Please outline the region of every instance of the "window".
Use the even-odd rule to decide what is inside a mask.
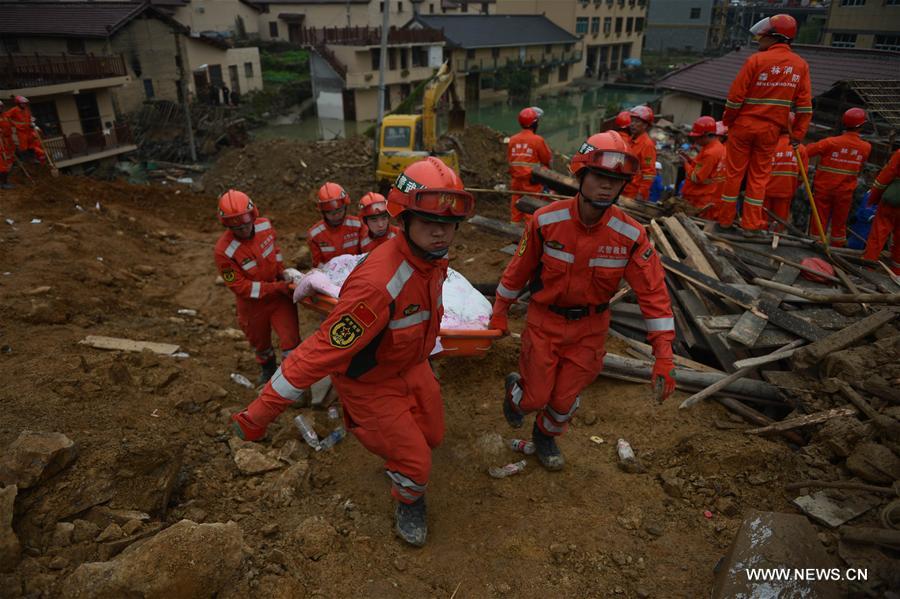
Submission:
[[[489,14],[489,3],[485,2],[484,1],[481,5],[481,12],[484,14]]]
[[[634,24],[634,18],[632,17],[628,17],[626,21],[626,33],[632,33]]]
[[[623,28],[623,23],[624,19],[621,17],[617,17],[615,21],[615,31],[618,35],[622,32]]]
[[[600,30],[600,17],[593,17],[591,20],[591,33],[594,34],[598,34]]]
[[[0,39],[0,50],[2,50],[6,53],[19,53],[20,51],[18,40],[17,38],[6,38],[4,39]]]
[[[397,4],[397,11],[398,13],[402,13],[403,11],[403,4],[402,0],[399,0]]]
[[[419,46],[415,46],[411,48],[411,62],[413,68],[420,67],[426,67],[428,64],[428,51],[425,47]]]
[[[71,54],[85,54],[86,52],[84,39],[75,39],[71,38],[67,40],[67,52]]]
[[[576,17],[576,34],[585,34],[588,32],[589,22],[589,17]]]
[[[491,54],[494,59],[495,59],[499,58],[500,54],[500,48],[496,47],[495,47],[491,49]]]
[[[380,49],[370,49],[371,65],[371,70],[380,70]]]
[[[900,51],[900,35],[875,35],[874,42],[874,48],[884,50]]]
[[[639,33],[643,31],[644,27],[644,23],[645,19],[643,17],[639,17],[635,19],[635,29],[634,27],[635,32]]]
[[[221,86],[224,82],[222,69],[221,65],[212,65],[212,64],[208,66],[209,79],[211,83]]]
[[[900,6],[900,0],[885,0],[885,5],[892,6]]]
[[[253,77],[254,76],[253,67],[253,63],[251,62],[245,62],[244,65],[244,69],[245,77],[249,79]]]
[[[607,35],[611,34],[612,24],[612,17],[606,17],[604,18],[603,29],[603,33]]]
[[[385,4],[382,0],[379,5],[379,12],[382,13],[384,12],[384,8]]]
[[[397,70],[397,48],[388,48],[388,70]]]
[[[153,99],[155,95],[153,83],[152,79],[143,79],[144,92],[147,99]]]
[[[690,9],[690,15],[689,19],[696,20],[701,18],[701,11],[702,11],[701,7],[694,7]]]
[[[429,5],[429,14],[434,14],[434,5],[435,4],[431,3]]]
[[[569,69],[569,65],[563,65],[559,67],[559,73],[558,78],[559,82],[564,82],[568,81],[569,75],[568,73]]]
[[[410,127],[402,126],[393,126],[391,127],[386,127],[384,134],[384,147],[405,148],[410,148],[411,132]]]
[[[467,49],[466,52],[466,58],[469,59],[474,59],[476,54],[476,53],[475,49]]]
[[[540,85],[545,85],[549,84],[551,68],[540,68],[538,76],[538,81]]]
[[[269,25],[269,33],[271,38],[279,38],[278,23],[276,22],[270,22]]]
[[[465,13],[468,13],[468,2],[463,2],[462,5],[461,11]]]
[[[832,34],[831,46],[834,47],[851,48],[855,47],[857,34],[837,33]]]
[[[480,89],[493,89],[494,85],[494,79],[491,77],[482,77],[480,80]]]
[[[400,54],[400,66],[401,70],[407,70],[409,67],[409,58],[406,48],[399,48],[398,50]]]
[[[843,6],[861,6],[865,5],[865,0],[841,0],[840,5]]]

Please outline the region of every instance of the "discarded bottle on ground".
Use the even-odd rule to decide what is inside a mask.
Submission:
[[[320,444],[317,433],[309,422],[304,418],[302,414],[299,414],[293,419],[296,427],[307,444],[318,451]]]
[[[345,438],[347,433],[343,426],[339,426],[319,442],[317,450],[323,450],[328,449],[340,442]]]
[[[508,464],[502,467],[491,467],[488,471],[491,477],[499,479],[508,477],[523,471],[526,465],[525,459],[518,462]]]
[[[616,446],[619,459],[619,465],[622,470],[629,473],[641,473],[645,471],[643,467],[637,459],[633,450],[629,443],[626,440],[619,438]]]
[[[247,388],[252,389],[253,385],[247,378],[242,375],[238,373],[231,373],[230,379],[237,384]]]
[[[329,420],[337,420],[340,416],[339,410],[336,404],[332,404],[327,411],[327,415]]]
[[[508,446],[514,451],[527,455],[531,455],[535,453],[535,447],[533,442],[522,439],[510,439],[508,442]]]

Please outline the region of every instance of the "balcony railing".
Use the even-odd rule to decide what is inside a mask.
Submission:
[[[377,46],[381,43],[381,28],[365,27],[334,27],[332,28],[303,28],[299,30],[298,34],[292,41],[301,45],[316,47],[322,45]],[[444,42],[443,31],[430,29],[398,29],[392,26],[388,31],[388,44],[392,45],[401,44],[422,44]]]
[[[0,89],[17,89],[50,85],[71,82],[127,76],[127,71],[122,55],[106,56],[58,54],[54,55],[43,54],[19,55],[10,55],[0,56]]]
[[[117,123],[107,132],[99,131],[82,135],[78,133],[43,139],[44,149],[49,153],[55,162],[59,163],[109,151],[116,148],[134,145],[134,140],[129,126],[125,123]]]

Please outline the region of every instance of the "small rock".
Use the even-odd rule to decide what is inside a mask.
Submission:
[[[556,563],[560,563],[563,559],[570,551],[567,545],[562,543],[554,543],[550,545],[549,550],[550,551],[552,560]]]
[[[406,571],[407,567],[407,563],[405,559],[401,556],[396,558],[393,563],[394,566],[397,571],[402,572]]]
[[[39,286],[28,291],[26,294],[32,296],[43,295],[51,291],[52,287],[48,286]]]
[[[330,552],[336,544],[338,534],[334,527],[321,516],[312,516],[303,521],[296,529],[293,536],[300,548],[301,555],[316,562]]]
[[[511,591],[511,586],[506,583],[499,583],[497,586],[497,591],[501,594],[505,594]]]
[[[234,456],[234,461],[239,470],[246,475],[255,475],[281,468],[281,463],[274,459],[264,455],[255,449],[248,448],[238,449]]]
[[[896,480],[900,480],[900,459],[889,449],[882,445],[871,442],[865,442],[858,445],[846,461],[847,468],[856,475],[868,482],[878,484],[890,484]]]
[[[92,522],[85,520],[77,519],[73,521],[72,541],[75,543],[80,543],[86,541],[90,541],[95,539],[99,533],[99,527]]]
[[[720,497],[716,503],[716,510],[720,513],[728,517],[736,517],[740,512],[739,508],[733,499],[729,497]]]
[[[265,537],[269,537],[273,536],[279,532],[279,527],[277,523],[271,523],[264,526],[261,530],[262,535]]]
[[[149,514],[137,510],[117,509],[112,509],[105,506],[95,506],[86,514],[85,519],[91,522],[99,528],[104,528],[113,522],[121,526],[129,521],[135,519],[145,523],[150,520]]]
[[[58,522],[51,537],[51,545],[55,547],[67,547],[73,542],[74,523],[66,522]]]
[[[140,530],[142,526],[142,521],[135,519],[129,520],[126,524],[121,527],[122,532],[127,536],[131,536]]]
[[[207,512],[204,510],[196,506],[190,506],[184,513],[184,518],[191,521],[195,522],[200,523],[204,522],[207,518]]]
[[[0,489],[0,572],[12,571],[18,562],[21,554],[21,546],[12,526],[14,511],[14,504],[17,493],[17,488],[14,484]]]
[[[64,569],[68,566],[69,562],[65,557],[61,556],[55,556],[50,562],[48,566],[50,570],[60,570]]]
[[[670,496],[675,498],[679,498],[683,497],[684,491],[685,481],[676,475],[677,469],[670,469],[660,473],[660,478],[663,490]]]
[[[7,485],[15,485],[21,489],[27,489],[63,470],[77,457],[77,448],[74,442],[61,433],[51,433],[23,431],[19,436],[6,450],[0,458],[0,483]]]
[[[598,418],[597,413],[591,410],[587,410],[582,414],[581,419],[585,425],[593,425],[597,422]]]
[[[97,542],[105,542],[119,540],[125,537],[124,531],[122,529],[117,523],[110,523],[96,539]]]
[[[477,439],[475,445],[481,458],[487,462],[492,462],[498,457],[504,454],[506,450],[506,445],[503,440],[502,436],[498,433],[485,433]]]
[[[636,591],[636,594],[639,599],[649,599],[650,596],[651,598],[651,593],[647,590],[642,588],[638,588]]]
[[[152,266],[144,264],[134,265],[134,270],[136,274],[140,275],[145,276],[153,275],[157,270]]]
[[[307,460],[301,460],[292,465],[285,470],[272,482],[270,496],[273,502],[278,506],[287,506],[306,488],[310,481],[309,466]]]

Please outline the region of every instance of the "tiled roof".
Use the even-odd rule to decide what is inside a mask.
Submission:
[[[163,19],[170,19],[149,3],[127,2],[64,2],[31,0],[26,2],[0,2],[0,35],[8,35],[20,37],[28,36],[105,38],[114,34],[133,19],[146,12]]]
[[[464,15],[421,15],[412,21],[433,29],[443,30],[445,37],[452,46],[467,48],[522,46],[567,43],[577,43],[578,38],[564,30],[542,15]]]

